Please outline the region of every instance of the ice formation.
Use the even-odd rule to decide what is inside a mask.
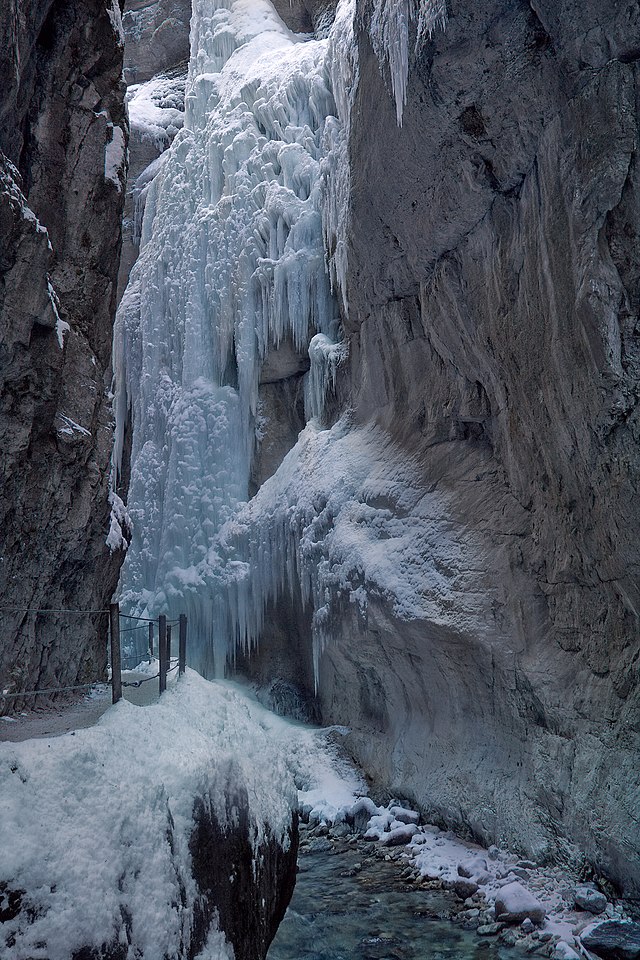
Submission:
[[[326,397],[346,357],[336,296],[347,315],[347,248],[350,177],[347,134],[360,75],[354,28],[355,0],[340,0],[333,25],[323,38],[293,35],[282,23],[269,0],[194,0],[184,125],[169,148],[138,184],[146,199],[141,227],[141,253],[118,313],[114,357],[116,376],[116,465],[121,459],[128,415],[133,422],[131,482],[127,507],[132,533],[121,586],[121,603],[138,614],[187,613],[199,645],[191,662],[207,675],[220,672],[235,642],[251,646],[259,639],[266,606],[285,589],[299,589],[313,610],[315,676],[335,611],[344,598],[358,604],[364,617],[369,591],[385,591],[399,616],[424,616],[429,603],[421,596],[423,520],[406,526],[391,511],[370,505],[366,492],[385,458],[380,438],[345,437],[344,424],[329,432],[320,430]],[[262,364],[284,339],[311,359],[305,385],[305,413],[311,424],[266,489],[246,508],[251,460],[260,437],[259,377]],[[375,52],[390,68],[399,121],[406,96],[410,26],[417,21],[417,42],[445,18],[444,0],[375,0],[370,28]],[[132,113],[149,120],[150,136],[169,116],[156,110],[167,92],[148,85],[133,92]],[[438,592],[439,573],[433,569],[432,596]]]
[[[123,574],[121,602],[139,612],[186,611],[204,646],[198,666],[210,673],[212,648],[219,669],[229,642],[225,598],[226,578],[236,576],[235,566],[226,569],[214,543],[218,530],[247,496],[250,464],[254,446],[260,366],[285,337],[302,353],[315,335],[308,400],[311,411],[317,413],[340,358],[339,317],[325,258],[321,209],[328,173],[323,164],[331,145],[325,136],[328,122],[338,124],[327,60],[329,41],[298,37],[286,29],[268,0],[194,0],[185,122],[147,191],[140,254],[118,314],[115,346],[117,439],[116,462],[121,457],[128,411],[133,419],[132,470],[128,506],[134,532]]]
[[[446,19],[446,0],[375,0],[370,27],[370,35],[373,47],[380,62],[388,64],[395,103],[398,126],[402,125],[403,110],[406,103],[406,91],[409,65],[410,25],[417,17],[417,46],[419,47],[438,25],[444,26]]]
[[[356,428],[345,418],[326,431],[312,420],[276,472],[220,534],[231,565],[236,556],[236,579],[229,585],[233,632],[247,648],[260,639],[268,602],[286,593],[300,592],[303,602],[311,606],[314,674],[318,685],[320,659],[340,617],[350,605],[365,623],[371,598],[381,598],[400,620],[418,619],[474,635],[483,632],[483,621],[490,616],[491,597],[477,595],[472,572],[482,564],[479,546],[471,533],[451,523],[446,495],[424,490],[419,465],[408,460],[382,430],[373,426]],[[450,599],[453,589],[462,598],[453,608]]]

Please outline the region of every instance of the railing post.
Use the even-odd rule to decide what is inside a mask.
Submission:
[[[167,656],[166,654],[167,671],[169,671],[171,667],[171,650],[172,632],[172,628],[171,624],[167,624],[166,633],[166,638]]]
[[[112,679],[112,700],[113,704],[117,703],[122,697],[121,659],[120,644],[119,611],[119,603],[112,603],[109,608],[110,616],[110,633],[111,655]]]
[[[179,675],[183,675],[185,673],[186,665],[186,654],[187,632],[187,615],[181,614],[179,618]]]
[[[154,630],[154,625],[151,621],[148,626],[148,646],[149,656],[153,658],[153,652]]]
[[[158,619],[159,627],[159,640],[158,644],[159,650],[159,693],[161,694],[166,690],[167,670],[167,624],[165,615],[160,615]]]

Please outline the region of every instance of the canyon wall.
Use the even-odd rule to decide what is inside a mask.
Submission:
[[[107,547],[112,419],[109,394],[112,323],[115,307],[128,132],[121,75],[124,46],[118,4],[95,0],[79,5],[71,0],[9,1],[0,10],[0,84],[3,94],[0,118],[0,437],[2,448],[2,477],[0,491],[0,583],[2,587],[0,622],[0,690],[8,692],[77,684],[103,678],[106,665],[106,618],[94,612],[104,610],[116,585],[122,552]],[[65,616],[55,611],[68,608],[91,612],[84,616]],[[0,701],[3,710],[18,708],[21,700]]]
[[[417,463],[424,497],[438,498],[437,524],[421,543],[423,559],[437,558],[422,590],[429,616],[405,616],[370,589],[365,617],[356,602],[343,604],[332,620],[319,668],[318,704],[324,721],[350,725],[350,748],[378,785],[420,804],[431,815],[487,841],[509,844],[539,858],[583,858],[633,898],[639,898],[640,737],[639,552],[637,490],[640,455],[639,388],[640,224],[640,12],[631,4],[538,0],[449,0],[448,22],[414,53],[411,37],[407,101],[399,127],[388,72],[369,40],[374,3],[361,0],[356,17],[359,70],[349,133],[348,313],[343,316],[351,357],[343,376],[354,428],[380,428],[397,453]],[[286,613],[271,607],[263,642],[250,670],[263,679],[270,674],[270,636],[279,671],[303,689],[314,685],[298,649],[309,641],[308,617],[295,617],[297,597]],[[402,490],[383,505],[395,519],[403,519]],[[287,622],[291,668],[282,670],[282,625]],[[443,538],[454,544],[442,560]]]

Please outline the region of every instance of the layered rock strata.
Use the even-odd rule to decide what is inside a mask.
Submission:
[[[3,449],[0,506],[0,578],[3,610],[0,616],[0,689],[7,692],[71,685],[103,677],[105,666],[106,619],[98,614],[108,604],[116,583],[121,556],[106,546],[110,509],[108,496],[112,425],[109,399],[111,334],[115,303],[126,158],[127,126],[122,78],[123,41],[118,4],[93,1],[80,5],[68,0],[34,0],[27,4],[6,3],[0,12],[0,34],[5,52],[0,63],[0,83],[3,93],[0,121],[0,441]],[[89,612],[84,616],[66,616],[54,611],[70,608]],[[1,709],[18,708],[20,700],[0,701]]]

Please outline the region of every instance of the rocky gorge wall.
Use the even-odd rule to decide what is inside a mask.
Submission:
[[[102,677],[106,666],[106,618],[95,615],[69,618],[56,613],[36,614],[35,610],[103,610],[113,594],[122,557],[107,547],[112,416],[109,397],[111,344],[126,168],[127,125],[122,74],[123,42],[118,4],[94,0],[79,5],[71,0],[10,1],[0,9],[0,85],[3,91],[0,120],[0,440],[2,447],[2,478],[0,488],[0,579],[3,611],[0,615],[0,689],[10,692],[86,682]],[[19,707],[18,699],[4,702],[2,709]]]
[[[378,785],[418,803],[431,815],[487,841],[511,845],[537,857],[584,858],[634,899],[640,896],[638,561],[638,312],[640,301],[639,213],[640,14],[633,4],[510,0],[449,0],[446,31],[438,30],[411,60],[402,127],[398,127],[389,79],[369,41],[373,3],[363,0],[356,7],[359,73],[349,133],[348,315],[343,316],[351,359],[342,385],[357,428],[374,424],[419,465],[424,490],[441,498],[440,521],[460,547],[423,588],[434,612],[428,619],[401,619],[382,601],[370,598],[365,619],[353,603],[332,620],[330,640],[320,662],[318,702],[324,722],[350,725],[350,748]],[[289,610],[272,609],[261,647],[249,669],[264,680],[270,673],[270,632],[276,637],[277,668],[302,688],[314,685],[299,649],[309,642],[308,619],[300,616],[290,638],[290,670],[283,670],[282,623],[296,619],[297,597]],[[314,6],[295,3],[291,24]],[[400,497],[386,507],[401,517]],[[438,553],[435,538],[423,551]]]

